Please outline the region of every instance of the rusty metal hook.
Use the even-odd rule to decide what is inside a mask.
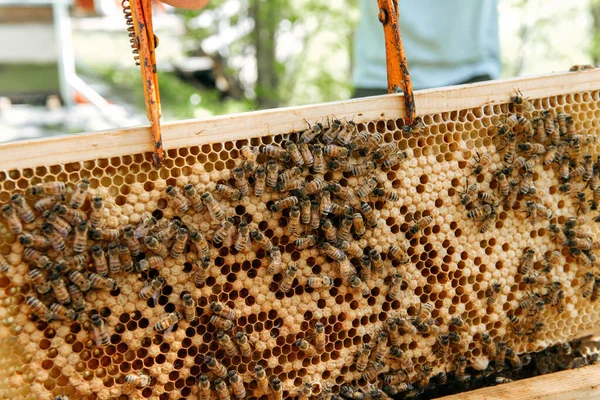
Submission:
[[[412,127],[416,117],[416,110],[412,85],[401,37],[399,26],[399,15],[398,2],[395,0],[378,0],[379,12],[378,17],[383,26],[385,39],[388,86],[388,93],[395,93],[403,92],[406,110],[406,123]]]

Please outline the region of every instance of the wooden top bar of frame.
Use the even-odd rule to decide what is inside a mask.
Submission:
[[[212,143],[286,133],[306,129],[306,121],[312,123],[332,115],[340,119],[345,118],[360,122],[404,117],[404,102],[399,94],[365,98],[305,106],[282,108],[162,124],[163,143],[166,150]],[[0,171],[50,165],[135,154],[152,151],[150,128],[146,126],[85,134],[0,144]],[[434,114],[508,102],[510,93],[520,90],[525,97],[538,98],[600,89],[600,69],[581,72],[567,72],[534,77],[512,79],[434,89],[416,92],[415,96],[418,115]]]
[[[513,382],[485,388],[440,398],[439,400],[560,400],[589,400],[600,399],[600,364],[577,369],[568,370]]]

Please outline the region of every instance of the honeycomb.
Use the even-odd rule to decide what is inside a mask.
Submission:
[[[0,280],[0,398],[51,399],[60,396],[73,399],[286,398],[330,397],[379,388],[389,394],[406,391],[413,395],[442,380],[445,372],[464,382],[473,371],[500,371],[523,362],[524,355],[575,339],[594,329],[600,319],[594,213],[598,124],[600,91],[594,91],[527,100],[517,95],[507,103],[421,116],[421,124],[407,128],[401,119],[341,121],[351,136],[337,135],[334,147],[326,147],[322,172],[294,166],[301,163],[304,138],[319,127],[315,124],[302,133],[294,132],[168,150],[164,166],[154,170],[150,153],[0,171],[0,201],[4,218],[0,230],[1,275]],[[78,262],[73,242],[79,227],[35,210],[33,223],[20,222],[12,197],[19,193],[31,207],[41,200],[71,205],[81,181],[90,181],[79,212],[71,218],[87,220],[88,237],[83,236],[84,262]],[[534,161],[536,147],[520,146],[530,141],[551,148],[554,127],[566,144],[562,159],[544,165],[543,155],[534,163],[517,168],[518,157]],[[269,181],[269,159],[284,177],[256,193],[263,167]],[[85,280],[106,288],[77,291],[70,273],[79,270]],[[365,139],[374,146],[368,151],[347,153],[342,144]],[[513,199],[504,199],[500,173],[505,173],[511,192],[524,190]],[[131,225],[142,249],[137,257],[125,234]],[[550,119],[547,136],[522,127]],[[43,251],[32,252],[32,243],[24,247],[19,225]],[[323,115],[321,138],[336,121]],[[515,132],[513,165],[504,163]],[[563,133],[561,115],[573,118],[569,133]],[[32,261],[47,255],[47,270]],[[207,248],[194,239],[199,233],[207,239]],[[67,193],[64,197],[40,195],[36,192]],[[587,177],[589,159],[592,155],[592,177]],[[362,201],[347,199],[348,189]],[[381,151],[374,165],[371,154]]]

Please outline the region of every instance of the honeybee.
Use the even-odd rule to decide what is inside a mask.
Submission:
[[[475,163],[473,166],[474,167],[473,172],[473,174],[477,176],[481,174],[484,168],[489,166],[491,164],[492,160],[492,156],[488,153],[486,152],[482,154],[479,154],[479,152],[476,152],[474,157]]]
[[[346,257],[345,253],[341,250],[328,243],[324,242],[326,243],[323,243],[319,246],[322,251],[328,256],[337,261],[339,261],[345,258]]]
[[[179,220],[175,219],[167,223],[166,226],[162,229],[155,233],[154,236],[158,241],[165,243],[171,240],[177,231],[182,227],[182,223]]]
[[[321,217],[320,212],[320,205],[318,201],[316,200],[311,200],[310,203],[311,207],[310,212],[311,212],[310,221],[311,228],[314,230],[318,230],[320,226],[320,221]]]
[[[248,338],[245,332],[241,331],[235,334],[234,338],[238,346],[242,356],[248,358],[252,357],[252,352]]]
[[[384,271],[384,264],[379,253],[374,249],[369,250],[369,256],[371,260],[372,265],[375,271],[378,275],[383,275]]]
[[[286,148],[291,160],[296,166],[301,167],[304,165],[304,159],[296,144],[293,142],[289,140],[288,139],[285,143]]]
[[[574,65],[568,70],[571,72],[579,72],[583,71],[592,70],[594,69],[594,66],[590,65]]]
[[[54,213],[47,209],[42,215],[46,222],[51,224],[58,233],[64,238],[66,238],[72,229],[71,225],[66,221],[58,216]]]
[[[341,278],[347,281],[352,275],[356,275],[357,272],[355,268],[347,257],[345,257],[345,258],[339,261],[338,262],[338,267]]]
[[[139,298],[143,300],[147,300],[151,298],[156,298],[162,288],[166,282],[164,278],[158,275],[157,277],[146,283],[142,288],[139,293]]]
[[[110,345],[110,337],[107,332],[104,321],[98,314],[93,314],[90,318],[92,325],[96,345],[104,347]]]
[[[312,357],[316,355],[317,351],[315,347],[310,343],[306,340],[302,338],[298,338],[294,343],[294,345],[298,347],[299,350],[305,353],[308,357]]]
[[[55,319],[59,321],[70,320],[75,321],[79,318],[79,314],[75,310],[67,308],[60,304],[56,303],[52,303],[49,308],[54,314]]]
[[[92,248],[92,259],[97,273],[103,276],[107,276],[109,272],[109,267],[107,261],[106,256],[104,252],[100,246],[96,244]]]
[[[89,273],[88,278],[92,284],[92,288],[96,289],[100,289],[115,290],[118,288],[118,283],[113,279],[104,277],[104,276],[94,273]]]
[[[231,321],[232,320],[226,319],[218,315],[214,315],[210,318],[209,322],[214,325],[217,329],[224,330],[228,331],[234,328],[235,324]]]
[[[308,400],[311,398],[313,391],[314,384],[309,382],[305,382],[302,386],[300,393],[298,395],[298,400]]]
[[[295,196],[290,196],[283,199],[274,202],[270,207],[273,212],[279,212],[283,210],[284,209],[290,208],[297,205],[298,203],[298,198]]]
[[[333,286],[333,282],[334,282],[333,278],[330,277],[325,275],[321,275],[319,276],[310,276],[307,280],[307,285],[312,288],[315,289],[329,288]]]
[[[122,266],[120,261],[119,254],[118,244],[113,242],[109,244],[108,248],[109,270],[111,274],[118,274],[121,270]]]
[[[582,251],[588,251],[592,250],[592,248],[593,242],[590,241],[586,239],[574,238],[570,239],[567,239],[565,245],[569,247],[570,249],[574,249]]]
[[[290,264],[284,273],[281,281],[279,286],[279,290],[284,293],[285,293],[289,292],[292,287],[295,278],[297,274],[297,268],[294,264]]]
[[[215,389],[217,396],[218,400],[229,400],[231,399],[230,392],[225,382],[221,379],[216,379],[214,382]]]
[[[209,378],[205,375],[203,374],[199,376],[198,389],[198,399],[201,400],[210,400],[212,395],[211,390]]]
[[[446,334],[439,334],[437,338],[437,348],[434,353],[438,359],[439,358],[445,360],[448,358],[450,351],[449,340],[449,336]]]
[[[79,287],[73,284],[72,284],[67,287],[67,289],[72,300],[72,306],[75,311],[79,313],[84,312],[86,308],[86,302],[83,294]]]
[[[423,217],[410,227],[409,232],[413,235],[414,235],[420,231],[421,231],[431,224],[433,221],[433,217],[431,216],[427,216]]]
[[[367,368],[371,352],[371,347],[368,343],[364,343],[358,355],[357,362],[356,360],[356,365],[357,371],[362,372]]]
[[[90,214],[89,219],[90,226],[93,228],[97,228],[101,225],[103,217],[103,213],[104,205],[103,198],[99,196],[92,197],[92,205]]]
[[[349,157],[351,152],[348,148],[341,146],[331,144],[327,144],[323,149],[323,154],[327,156],[329,156],[333,158],[345,158]]]
[[[334,119],[334,120],[330,122],[328,127],[322,132],[322,138],[321,138],[324,143],[330,143],[334,141],[337,137],[339,133],[344,127],[341,121],[337,119]]]
[[[523,310],[527,311],[529,316],[535,315],[539,311],[542,309],[545,304],[538,292],[530,295],[523,300],[519,304],[519,308]]]
[[[374,212],[372,208],[369,204],[365,202],[361,202],[361,210],[365,220],[366,220],[367,225],[371,228],[376,228],[377,226],[377,219]]]
[[[375,359],[378,361],[383,361],[387,353],[388,341],[389,337],[387,332],[385,331],[380,331],[380,332],[377,337],[376,341],[375,354]]]
[[[372,172],[377,168],[377,164],[374,162],[368,162],[357,165],[355,165],[351,166],[350,171],[351,175],[356,176],[363,176],[368,174]],[[384,162],[383,166],[386,167],[389,165],[388,160],[390,164],[392,159],[389,159]]]
[[[459,355],[456,360],[456,364],[455,377],[459,382],[466,382],[470,380],[470,376],[465,373],[466,369],[467,361],[465,356],[463,355]]]
[[[374,380],[384,367],[384,362],[375,360],[377,361],[369,363],[367,367],[364,371],[362,377],[365,381],[370,382]]]
[[[359,400],[363,400],[367,397],[366,396],[362,391],[357,388],[349,386],[344,384],[345,385],[342,385],[340,389],[340,394],[346,399]]]
[[[576,200],[575,205],[578,206],[578,214],[586,214],[588,213],[590,208],[588,203],[586,199],[586,196],[584,192],[578,192],[576,196]]]
[[[191,201],[180,192],[178,188],[168,185],[165,190],[168,196],[170,197],[174,204],[176,209],[180,212],[183,213],[187,212],[191,205]]]
[[[350,241],[348,241],[343,240],[338,242],[339,249],[350,256],[350,257],[357,258],[362,258],[363,256],[363,251],[358,244],[354,241],[348,242]]]
[[[400,347],[396,346],[392,346],[390,349],[390,356],[399,362],[402,369],[408,372],[412,372],[414,369],[414,365],[411,358],[407,356],[407,354],[402,351]]]
[[[600,277],[596,277],[592,293],[590,297],[590,299],[592,302],[596,302],[600,296]]]
[[[51,245],[51,243],[46,237],[25,232],[23,232],[19,237],[19,243],[24,246],[33,248],[39,250],[44,250],[48,249]]]
[[[378,184],[378,180],[374,177],[370,177],[372,178],[367,179],[364,185],[360,187],[356,194],[359,198],[364,198],[370,195]]]
[[[130,251],[133,257],[137,257],[141,252],[141,246],[133,228],[131,225],[128,225],[123,228],[125,242]]]
[[[273,378],[271,382],[270,387],[271,393],[269,397],[270,400],[282,400],[283,398],[283,388],[281,380],[278,378]]]
[[[150,268],[150,267],[149,263],[147,259],[143,259],[137,262],[136,261],[135,268],[136,272],[143,273],[147,272]]]
[[[494,358],[496,356],[497,350],[496,346],[489,333],[485,332],[481,334],[481,340],[483,347],[487,353],[487,354],[490,358]]]
[[[191,241],[194,245],[196,249],[197,253],[200,257],[207,257],[209,254],[209,246],[203,233],[194,229],[190,231],[190,235]]]
[[[388,293],[388,297],[392,300],[396,300],[397,298],[398,300],[401,295],[401,287],[403,282],[402,275],[396,273],[392,275],[392,281],[389,288]]]
[[[514,331],[517,336],[521,336],[523,333],[522,325],[520,320],[515,314],[511,314],[510,316],[509,314],[509,322],[510,320],[512,326],[512,330]]]
[[[247,223],[243,221],[238,225],[238,235],[234,247],[238,252],[246,248],[250,247],[250,241],[249,228]]]
[[[198,287],[204,285],[209,275],[210,259],[209,257],[201,257],[200,262],[196,261],[195,264],[199,267],[197,271],[194,276],[195,285]]]
[[[165,258],[169,255],[169,251],[166,246],[162,243],[158,241],[159,240],[152,236],[148,236],[143,239],[144,244],[148,247],[149,251],[150,250],[156,254],[163,258]]]
[[[176,324],[182,319],[182,315],[179,311],[175,311],[165,315],[162,319],[155,323],[153,327],[157,332],[170,333],[174,326]]]
[[[211,302],[209,307],[211,312],[229,320],[235,320],[236,316],[235,311],[226,305],[220,302],[212,301],[214,302]]]
[[[584,276],[584,282],[582,286],[581,285],[582,291],[582,297],[585,298],[590,297],[593,293],[595,285],[595,277],[593,273],[591,272],[587,272]]]
[[[85,292],[91,289],[92,285],[91,281],[87,278],[80,272],[75,270],[71,270],[68,274],[68,278],[76,285],[78,286],[81,291]]]
[[[370,280],[371,279],[372,271],[371,260],[369,256],[368,255],[364,255],[361,259],[361,265],[360,276],[361,280],[365,281],[365,282]]]
[[[217,376],[220,378],[225,379],[227,378],[227,369],[218,361],[213,357],[208,355],[205,358],[206,364],[211,371],[212,372]]]
[[[423,122],[420,117],[417,117],[414,122],[412,126],[408,125],[404,125],[402,128],[404,133],[406,133],[412,135],[417,135],[422,133],[425,128],[425,126]]]
[[[297,206],[293,206],[290,210],[289,219],[287,227],[287,231],[289,235],[294,235],[298,232],[300,224],[300,208]]]
[[[294,240],[294,246],[299,250],[303,250],[313,246],[317,244],[317,239],[316,235],[307,235]]]
[[[372,194],[375,196],[383,198],[389,201],[396,202],[400,200],[400,197],[398,193],[390,191],[385,190],[381,188],[375,188]]]
[[[191,206],[195,212],[200,212],[204,209],[204,204],[201,199],[201,197],[196,187],[191,184],[186,184],[183,189],[183,193],[187,198]]]
[[[130,374],[126,375],[125,380],[126,383],[136,387],[137,388],[143,388],[149,386],[151,382],[151,378],[149,376],[138,371],[137,374]]]
[[[19,235],[22,231],[22,224],[15,210],[11,204],[4,204],[1,209],[2,216],[7,223],[9,230],[15,235]]]
[[[321,224],[323,231],[325,235],[325,239],[330,242],[334,242],[337,241],[337,231],[335,227],[334,227],[329,219],[325,219]],[[299,214],[299,209],[298,212]]]
[[[204,204],[207,208],[209,212],[209,214],[213,220],[220,221],[224,217],[225,213],[221,206],[214,198],[210,192],[206,192],[201,195],[201,199]]]
[[[197,319],[195,302],[194,301],[190,293],[185,293],[182,295],[182,299],[184,306],[184,312],[185,318],[188,322],[192,323],[193,322]]]
[[[364,296],[369,296],[371,293],[371,291],[365,282],[361,281],[361,280],[358,276],[354,275],[353,275],[348,279],[348,283],[350,287],[358,290]]]
[[[311,127],[309,124],[309,129],[303,132],[301,135],[300,139],[301,143],[305,143],[306,144],[310,143],[318,136],[322,133],[323,129],[323,127],[321,123],[317,123]]]
[[[505,139],[505,146],[499,151],[504,151],[504,162],[510,164],[514,162],[516,151],[516,136],[513,132],[509,132]]]
[[[240,150],[241,155],[244,159],[244,163],[243,165],[246,172],[250,174],[254,172],[256,168],[256,163],[257,149],[253,148],[248,145],[244,145]]]
[[[188,230],[182,227],[178,231],[175,236],[175,241],[170,251],[170,256],[175,259],[179,257],[183,254],[188,237]]]
[[[218,192],[227,197],[231,200],[235,201],[240,200],[242,196],[248,195],[249,191],[249,184],[244,172],[244,169],[240,167],[236,167],[233,171],[233,175],[235,182],[235,189],[229,187],[229,186],[218,184],[216,188]]]
[[[514,111],[517,116],[523,116],[523,114],[533,111],[533,108],[529,101],[525,98],[523,96],[521,92],[517,90],[515,93],[510,95],[510,100],[513,107]]]
[[[31,223],[35,221],[35,216],[32,209],[28,203],[26,202],[21,194],[16,193],[11,196],[11,201],[14,208],[17,214],[22,221],[26,223]]]
[[[65,196],[64,195],[61,195],[57,196],[50,196],[44,197],[34,203],[34,209],[40,212],[42,212],[49,209],[53,207],[59,202],[61,202],[65,200]]]
[[[269,250],[269,265],[267,270],[267,274],[272,275],[280,272],[281,268],[281,252],[279,248],[280,247],[274,246],[270,252]]]
[[[498,281],[493,281],[490,286],[485,292],[487,300],[486,302],[488,306],[490,306],[496,302],[497,297],[501,290],[501,285]]]
[[[301,214],[300,219],[302,224],[307,225],[309,225],[311,221],[311,204],[310,199],[307,198],[303,198],[300,202]]]
[[[46,305],[36,298],[32,296],[27,296],[26,302],[29,307],[33,313],[37,315],[40,319],[46,322],[51,322],[55,317],[54,313],[49,309]]]
[[[265,192],[266,184],[266,175],[265,168],[261,166],[259,166],[256,170],[255,176],[254,189],[254,195],[257,196],[263,196],[261,195]],[[275,175],[277,172],[275,169]],[[271,160],[269,161],[273,161],[275,160]],[[276,164],[275,167],[276,168]]]
[[[267,163],[265,181],[266,187],[276,188],[278,181],[278,176],[279,178],[278,171],[277,162],[274,160],[269,160]],[[259,187],[259,193],[262,188],[264,193],[264,188]],[[255,186],[255,192],[257,190]],[[261,186],[263,185],[258,185]]]
[[[48,293],[51,289],[50,283],[47,281],[45,276],[42,271],[36,268],[34,268],[29,271],[28,275],[35,288],[38,293],[43,294]]]
[[[62,252],[66,247],[64,239],[55,229],[52,225],[47,223],[42,223],[42,231],[47,238],[48,238],[51,243],[53,249],[57,252]]]
[[[216,337],[217,340],[225,352],[229,357],[233,357],[239,354],[239,352],[236,346],[235,345],[232,341],[229,335],[228,335],[224,332],[220,331],[222,332],[217,332]]]
[[[506,347],[505,352],[505,356],[507,357],[509,362],[514,370],[518,370],[522,368],[522,363],[519,357],[510,347]]]
[[[234,370],[228,371],[228,374],[230,383],[234,394],[237,399],[245,399],[246,395],[246,392],[243,381],[239,374]]]
[[[267,394],[270,393],[269,383],[264,368],[260,365],[256,365],[254,369],[254,374],[256,378],[258,388],[263,394]]]
[[[255,242],[264,250],[268,252],[269,252],[273,249],[273,245],[269,238],[260,231],[259,230],[255,230],[251,232],[250,233],[250,238]]]

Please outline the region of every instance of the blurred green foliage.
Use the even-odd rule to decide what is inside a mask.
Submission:
[[[216,90],[207,90],[200,92],[195,88],[184,82],[172,73],[168,72],[159,73],[159,83],[163,121],[171,121],[248,111],[253,107],[252,101],[248,100],[239,101],[231,100],[220,101],[220,93]],[[139,69],[130,68],[126,69],[118,68],[102,68],[94,71],[100,78],[111,83],[114,87],[117,95],[141,110],[145,109],[143,88],[139,81],[140,77]]]
[[[224,65],[224,73],[235,81],[238,76],[248,73],[248,59],[255,62],[256,82],[237,81],[245,97],[254,101],[257,108],[304,104],[335,100],[350,97],[350,58],[354,28],[358,18],[356,1],[284,0],[211,0],[207,8],[197,11],[183,10],[179,11],[186,23],[186,47],[191,55],[210,55],[212,51]],[[233,31],[242,32],[240,37],[221,43],[216,50],[206,51],[204,41],[210,37],[222,37]],[[198,24],[198,17],[202,14],[213,23]]]

